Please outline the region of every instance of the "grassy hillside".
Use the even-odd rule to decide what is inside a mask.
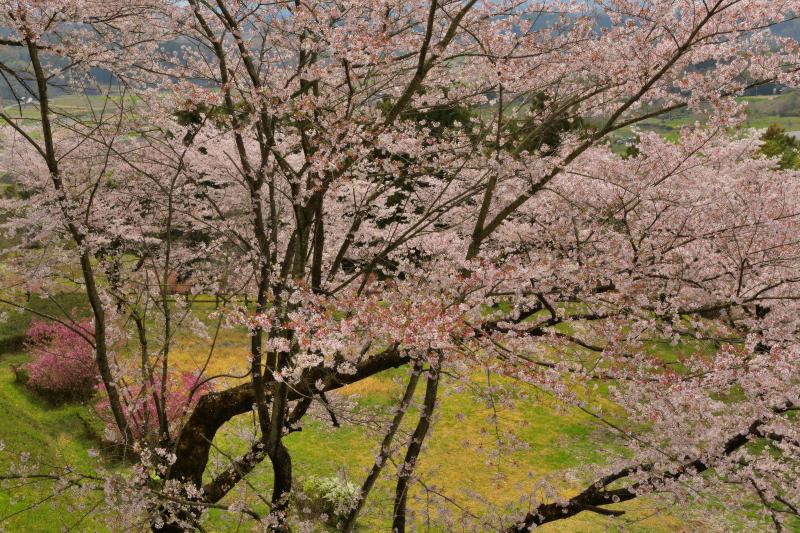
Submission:
[[[0,358],[0,436],[4,449],[0,454],[0,469],[5,472],[12,462],[18,462],[23,453],[29,454],[29,463],[39,465],[38,470],[48,471],[52,467],[69,464],[83,471],[94,472],[95,462],[88,451],[99,446],[98,436],[99,426],[88,405],[73,405],[54,406],[35,396],[15,381],[13,366],[26,363],[30,357],[22,353],[5,353]],[[8,531],[28,531],[49,532],[64,531],[71,528],[81,531],[98,531],[99,526],[85,513],[101,495],[92,495],[78,501],[55,497],[50,482],[30,479],[23,481],[6,481],[0,495],[0,524]],[[38,503],[35,512],[28,512],[29,507]]]
[[[493,505],[514,506],[521,494],[532,492],[541,480],[548,479],[564,494],[570,494],[586,481],[570,479],[566,470],[588,463],[602,463],[604,450],[615,449],[612,436],[605,427],[577,410],[563,411],[546,396],[537,396],[521,400],[514,408],[503,408],[501,398],[497,397],[491,402],[485,392],[486,374],[476,374],[468,388],[480,391],[484,401],[480,401],[460,383],[445,382],[437,421],[419,467],[427,487],[451,499],[451,512],[456,512],[453,501],[467,513],[484,514],[488,508],[483,498]],[[310,475],[339,476],[360,484],[372,464],[382,435],[373,422],[344,424],[334,429],[326,412],[320,410],[316,417],[286,439],[286,445],[291,451],[297,487]],[[353,419],[369,421],[377,411],[387,421],[407,379],[407,369],[396,369],[346,387],[331,395],[331,400],[353,404]],[[548,525],[543,531],[617,531],[625,525],[628,531],[661,531],[680,530],[680,522],[655,508],[650,501],[626,503],[627,516],[614,522],[598,515],[584,514],[565,522]],[[248,347],[241,331],[221,330],[208,373],[242,374],[246,371]],[[389,464],[370,498],[361,523],[361,531],[385,531],[389,528],[394,487],[392,477],[395,467]],[[249,434],[253,421],[251,415],[242,415],[217,436],[214,445],[218,450],[211,458],[222,468],[228,465],[227,458],[245,452],[246,446],[240,435]],[[205,363],[211,341],[194,337],[177,338],[171,357],[175,368],[190,371]],[[498,431],[505,443],[507,432],[530,446],[505,454],[498,463],[489,457],[496,446]],[[419,500],[412,507],[420,518],[427,504],[439,508],[442,498],[416,485],[411,496]],[[271,487],[271,469],[266,461],[251,476],[253,486]],[[403,432],[410,434],[419,415],[412,409],[406,417]],[[251,495],[253,508],[267,510]],[[498,409],[498,427],[492,421],[493,409]],[[212,512],[211,527],[221,527]],[[424,387],[419,386],[416,394],[420,401]],[[244,485],[236,497],[248,492]],[[202,304],[201,309],[208,312],[210,304]],[[514,382],[502,383],[514,390]]]
[[[748,116],[740,128],[747,129],[765,129],[772,125],[779,126],[788,132],[800,132],[800,90],[790,90],[780,94],[769,96],[749,96],[737,98],[741,102],[747,104],[746,112]],[[636,125],[636,129],[658,133],[668,140],[678,142],[681,127],[704,121],[702,117],[692,114],[687,110],[683,109],[654,118],[643,121]],[[616,131],[612,138],[613,149],[617,152],[624,151],[626,144],[631,142],[635,137],[633,131],[630,126]]]
[[[602,463],[603,450],[613,446],[609,433],[580,412],[562,412],[546,397],[525,398],[514,408],[499,408],[497,428],[492,421],[492,401],[477,401],[474,396],[452,382],[444,385],[438,419],[419,467],[427,490],[418,484],[413,488],[411,508],[421,521],[427,506],[436,517],[444,495],[464,511],[450,505],[451,513],[483,514],[487,507],[483,499],[494,505],[514,506],[519,496],[535,489],[540,479],[548,478],[564,495],[573,492],[583,480],[573,480],[566,475],[566,470],[584,463]],[[22,452],[32,452],[31,460],[43,465],[69,464],[90,471],[95,467],[89,449],[101,449],[101,425],[89,404],[55,406],[35,396],[14,380],[14,366],[24,364],[30,357],[19,351],[19,345],[7,343],[0,356],[0,439],[6,447],[0,458],[2,468]],[[308,475],[343,476],[359,484],[372,463],[381,434],[372,424],[344,423],[342,428],[332,428],[324,412],[285,440],[292,453],[298,486]],[[93,504],[95,494],[83,502],[68,501],[49,504],[52,493],[47,483],[30,483],[20,487],[7,485],[0,498],[0,521],[11,530],[59,531],[72,527]],[[620,531],[665,532],[687,526],[656,510],[650,502],[642,501],[625,504],[626,518],[613,520],[586,513],[561,524],[551,524],[542,531]],[[401,392],[407,371],[399,369],[345,388],[334,400],[354,404],[354,417],[368,419],[376,412],[388,419],[394,400]],[[363,514],[360,531],[388,530],[393,492],[392,476],[395,466],[388,465]],[[219,370],[234,368],[246,362],[246,352],[240,336],[228,331],[218,341],[222,348],[214,365]],[[239,437],[253,420],[245,414],[216,438],[215,446],[227,455],[241,451],[245,445]],[[208,352],[200,339],[180,340],[174,362],[177,367],[193,368]],[[503,439],[508,431],[530,446],[505,454],[499,462],[490,457],[499,432]],[[0,339],[16,338],[24,332],[32,317],[27,313],[13,315],[0,332]],[[52,300],[32,299],[32,305],[40,312],[81,302],[74,295]],[[270,487],[271,472],[267,462],[252,475],[253,486]],[[208,531],[226,531],[217,514],[209,516]],[[75,529],[79,530],[102,531],[86,518]],[[409,434],[418,414],[412,410],[406,418],[405,431]],[[486,375],[476,375],[471,387],[480,388],[486,386]],[[32,503],[45,500],[47,505],[35,512],[24,512]],[[218,452],[215,459],[224,467],[224,455]],[[105,461],[113,466],[113,460],[106,456]]]

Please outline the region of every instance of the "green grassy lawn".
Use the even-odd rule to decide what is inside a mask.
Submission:
[[[640,123],[639,127],[644,130],[650,131],[654,131],[661,134],[666,138],[670,140],[676,140],[681,128],[687,125],[694,124],[697,118],[693,117],[676,117],[678,118],[656,119],[649,119]],[[752,113],[740,127],[746,129],[752,128],[759,129],[765,129],[771,125],[775,124],[783,128],[787,131],[800,131],[800,117],[768,115],[752,115]],[[622,129],[620,134],[624,133]]]
[[[521,494],[534,490],[538,481],[548,478],[562,495],[572,494],[582,483],[568,478],[566,470],[588,463],[604,462],[603,450],[615,448],[607,431],[579,411],[562,411],[546,397],[524,399],[513,409],[500,409],[498,418],[500,434],[511,431],[529,447],[504,454],[497,462],[489,457],[496,444],[495,428],[489,417],[492,411],[490,404],[477,402],[472,395],[457,390],[453,383],[445,384],[437,420],[418,467],[425,485],[450,498],[467,512],[481,515],[487,511],[483,498],[495,505],[513,508]],[[363,427],[351,426],[334,429],[323,418],[304,424],[302,431],[290,435],[285,441],[293,457],[293,470],[299,484],[308,475],[340,476],[359,485],[371,466],[381,435]],[[680,523],[665,513],[649,518],[656,510],[651,502],[644,500],[626,504],[628,516],[616,522],[588,513],[544,527],[541,531],[621,531],[624,523],[626,531],[663,532],[680,529]],[[342,394],[357,403],[357,412],[378,407],[389,408],[401,392],[405,371],[397,370],[343,389]],[[360,520],[359,532],[390,530],[395,464],[387,464]],[[227,463],[226,457],[245,451],[242,442],[236,436],[248,430],[252,420],[248,415],[241,417],[215,440],[215,446],[224,453],[215,454],[221,468]],[[416,484],[411,493],[411,505],[419,524],[423,523],[426,506],[430,504],[431,516],[436,516],[443,501]],[[272,477],[269,465],[265,462],[252,474],[251,481],[257,487],[270,487]],[[419,415],[413,408],[407,415],[403,429],[409,435]],[[212,514],[208,522],[213,531],[221,531],[218,519]],[[266,510],[251,493],[249,498],[255,509]],[[243,486],[237,497],[247,497],[248,490]],[[395,461],[401,461],[403,449],[395,455]],[[476,387],[485,378],[475,375]]]
[[[426,486],[451,499],[458,507],[449,506],[452,512],[485,515],[491,506],[509,509],[508,517],[526,508],[517,501],[520,495],[534,493],[539,482],[545,478],[561,495],[570,496],[591,480],[570,478],[568,470],[586,464],[600,464],[624,453],[608,429],[580,411],[557,406],[547,395],[522,396],[513,406],[505,407],[497,397],[497,427],[492,421],[493,407],[485,395],[481,400],[468,390],[486,387],[486,375],[479,372],[467,383],[444,380],[437,419],[417,469]],[[33,316],[13,311],[0,327],[0,438],[6,447],[0,467],[8,466],[8,458],[23,451],[35,451],[38,460],[52,465],[67,463],[92,470],[89,448],[102,449],[100,424],[89,405],[53,405],[36,397],[14,380],[13,366],[28,361],[20,341]],[[303,429],[285,439],[292,456],[296,488],[309,476],[341,476],[359,485],[373,462],[382,434],[373,424],[346,423],[334,429],[323,411],[317,417],[304,422]],[[545,526],[542,531],[569,532],[634,531],[643,532],[691,531],[693,526],[656,507],[654,502],[643,499],[620,505],[627,513],[623,518],[609,519],[589,512]],[[386,422],[407,378],[407,369],[396,369],[349,386],[330,396],[354,405],[354,419],[378,416]],[[390,524],[396,466],[388,463],[360,519],[360,531],[387,531]],[[45,512],[20,513],[7,522],[11,530],[57,531],[80,516],[80,512],[65,512],[78,502],[59,502]],[[242,436],[247,434],[253,422],[252,415],[242,415],[225,427],[215,440],[211,464],[225,469],[229,457],[242,453],[247,446]],[[211,373],[246,368],[246,339],[239,330],[223,330],[210,368]],[[206,358],[209,340],[178,337],[171,360],[178,369],[194,369]],[[226,501],[242,497],[263,513],[268,509],[253,495],[252,485],[268,496],[272,477],[268,461],[259,466],[243,484]],[[47,298],[32,296],[29,305],[38,312],[52,314],[87,307],[80,293]],[[12,493],[25,495],[24,501],[12,501],[7,489],[0,498],[0,519],[23,509],[32,502],[50,495],[45,484],[15,489]],[[420,485],[412,487],[410,508],[420,524],[427,508],[435,510],[443,506],[440,497],[429,493]],[[673,360],[678,352],[707,352],[709,346],[671,344],[654,341],[650,349],[666,361]],[[509,433],[527,445],[502,454],[499,461],[492,457],[499,436],[505,444]],[[228,531],[218,512],[212,510],[207,519],[207,531]],[[419,413],[411,408],[401,431],[410,435]],[[613,416],[615,406],[599,397],[608,416]],[[513,382],[505,381],[506,391],[520,390]],[[404,448],[400,446],[393,459],[400,463]],[[211,311],[212,303],[198,306],[204,312]],[[416,393],[420,400],[425,386],[421,383]],[[575,357],[593,356],[575,353]]]
[[[467,513],[483,514],[487,507],[482,498],[496,505],[514,507],[519,495],[534,489],[538,481],[547,477],[564,496],[576,491],[586,480],[571,480],[564,471],[586,463],[603,463],[603,450],[615,449],[610,434],[587,416],[575,411],[562,411],[546,397],[523,398],[514,408],[498,408],[499,432],[511,431],[529,446],[504,454],[500,461],[489,460],[497,438],[490,415],[493,411],[489,402],[481,402],[452,383],[444,383],[438,417],[418,468],[426,485],[456,501]],[[13,366],[24,364],[29,358],[14,345],[7,344],[0,357],[0,438],[5,445],[0,467],[7,467],[12,457],[29,450],[38,464],[70,465],[91,471],[94,467],[89,449],[102,449],[100,424],[89,405],[70,404],[57,406],[40,399],[15,381]],[[292,454],[297,486],[309,475],[343,476],[359,485],[372,462],[382,435],[374,428],[352,423],[333,429],[324,417],[307,422],[301,431],[291,434],[285,441]],[[4,523],[11,530],[59,531],[80,519],[79,505],[93,502],[58,501],[35,512],[20,512],[34,502],[52,495],[47,483],[36,483],[0,493],[0,519],[13,515]],[[680,523],[666,514],[647,519],[655,510],[652,504],[644,500],[624,505],[629,512],[624,522],[586,513],[567,521],[549,525],[542,531],[617,531],[629,520],[636,520],[625,531],[657,532],[677,529]],[[383,412],[384,421],[389,418],[394,399],[400,394],[406,375],[405,369],[398,369],[342,389],[340,400],[354,402],[356,417]],[[392,507],[394,465],[389,464],[372,494],[360,522],[360,531],[387,531]],[[253,420],[245,414],[228,427],[216,439],[215,446],[229,455],[243,451],[242,434]],[[82,305],[78,295],[68,295],[52,300],[33,297],[30,305],[42,313]],[[32,318],[28,313],[14,313],[0,329],[0,339],[14,338],[25,331]],[[410,508],[421,521],[427,504],[435,511],[442,503],[433,495],[429,500],[421,486],[414,486]],[[268,494],[272,475],[267,461],[250,476],[251,483]],[[224,337],[231,351],[225,355],[226,365],[243,356],[232,338]],[[208,517],[208,531],[228,531],[214,512]],[[403,430],[410,434],[418,416],[416,409],[408,413]],[[103,531],[98,525],[83,521],[77,530]],[[469,386],[484,387],[486,377],[478,374]],[[226,466],[226,458],[218,452],[215,459],[220,467]],[[198,349],[198,345],[186,345],[185,354]],[[240,492],[252,494],[252,490],[243,483]],[[395,458],[398,462],[404,450],[399,450]]]
[[[37,396],[16,381],[14,369],[30,361],[30,356],[23,352],[24,334],[35,316],[29,312],[19,312],[1,304],[0,310],[9,312],[6,321],[0,321],[0,440],[3,444],[3,450],[0,454],[0,471],[5,472],[12,463],[18,461],[21,453],[30,453],[30,463],[39,465],[38,470],[49,471],[51,467],[71,465],[83,471],[92,472],[96,469],[95,460],[89,454],[90,448],[101,449],[101,424],[88,405],[74,404],[55,405]],[[4,481],[0,496],[0,524],[9,531],[60,531],[75,527],[79,530],[100,531],[89,517],[82,518],[81,507],[93,504],[94,496],[81,501],[75,501],[69,498],[54,498],[51,484],[46,481],[28,480],[24,482]],[[79,294],[63,294],[51,299],[32,296],[27,305],[38,312],[61,316],[62,310],[85,309],[85,299]],[[33,512],[26,512],[28,507],[38,501],[45,501]]]
[[[52,467],[69,464],[82,471],[94,472],[96,465],[89,453],[90,448],[99,448],[99,442],[96,437],[99,430],[98,422],[88,406],[75,404],[55,406],[37,397],[15,381],[13,366],[26,363],[30,357],[21,353],[5,353],[0,358],[0,438],[5,448],[0,454],[0,469],[5,472],[11,463],[18,461],[21,453],[30,453],[30,463],[39,465],[38,470],[50,471]],[[52,498],[53,492],[50,482],[30,479],[26,481],[4,481],[0,496],[0,523],[6,531],[30,531],[49,532],[64,531],[71,527],[81,531],[102,531],[85,512],[101,494],[94,494],[78,500],[66,497]],[[25,511],[30,505],[44,501],[32,512]]]

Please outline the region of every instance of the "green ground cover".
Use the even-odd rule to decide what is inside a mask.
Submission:
[[[444,384],[438,419],[418,468],[427,487],[451,498],[468,513],[482,514],[486,507],[481,498],[498,505],[512,505],[524,490],[533,490],[538,480],[547,477],[566,495],[579,487],[582,480],[573,480],[564,475],[567,469],[586,463],[603,463],[605,449],[614,448],[610,434],[587,416],[577,411],[563,411],[545,396],[523,399],[513,408],[500,408],[498,416],[500,432],[511,431],[530,446],[505,454],[498,463],[489,459],[489,453],[496,444],[496,429],[491,420],[492,402],[475,400],[475,396],[451,383]],[[70,465],[90,471],[96,466],[89,450],[103,450],[102,426],[90,404],[53,405],[33,394],[15,379],[14,368],[30,360],[18,344],[7,342],[23,334],[33,317],[28,313],[13,313],[0,328],[0,341],[7,340],[0,352],[0,440],[6,446],[0,457],[0,467],[6,467],[24,451],[33,453],[31,460],[42,465]],[[309,475],[342,476],[358,484],[371,466],[381,435],[372,425],[347,424],[333,429],[322,415],[285,440],[292,454],[298,486]],[[100,495],[89,496],[86,501],[49,501],[37,512],[22,512],[31,504],[52,496],[48,483],[33,483],[0,492],[0,518],[10,531],[60,531],[75,525]],[[633,519],[625,531],[656,532],[674,530],[680,524],[666,513],[646,518],[657,510],[646,500],[624,504],[629,512],[624,523],[585,513],[566,522],[550,524],[542,531],[616,531]],[[344,388],[339,399],[355,404],[355,418],[380,411],[388,419],[393,400],[400,394],[407,371],[399,369]],[[387,465],[360,522],[360,532],[388,530],[393,492],[392,476],[395,466]],[[214,443],[226,456],[244,450],[241,436],[253,421],[244,414],[220,434]],[[31,307],[44,313],[81,305],[80,296],[72,294],[52,299],[31,298]],[[432,495],[426,500],[424,488],[416,486],[412,494],[420,499],[410,507],[420,518],[428,499],[433,510],[442,502]],[[252,486],[271,487],[270,466],[265,462],[250,476]],[[190,366],[194,361],[184,359],[201,346],[189,343],[176,353],[176,366]],[[228,343],[227,364],[242,354],[231,336],[221,339]],[[214,512],[208,518],[208,531],[228,531]],[[87,517],[74,529],[90,531],[103,531]],[[417,411],[409,411],[404,430],[410,433]],[[485,387],[485,376],[477,374],[471,387]],[[109,454],[100,455],[111,468],[119,466]],[[223,467],[226,459],[219,451],[215,458]]]
[[[15,381],[14,366],[23,364],[29,360],[29,355],[17,352],[0,355],[0,436],[4,449],[0,454],[0,468],[4,471],[24,453],[30,454],[30,463],[39,465],[38,470],[48,471],[60,465],[69,464],[82,471],[94,472],[96,466],[95,459],[90,456],[89,450],[100,446],[99,436],[100,427],[89,406],[76,404],[55,406],[39,398]],[[53,532],[74,529],[81,531],[96,531],[101,529],[86,513],[102,495],[93,494],[79,500],[59,498],[53,498],[52,485],[46,481],[29,479],[22,481],[4,481],[0,496],[0,522],[6,531],[28,531]],[[26,510],[37,502],[41,502],[33,513]]]

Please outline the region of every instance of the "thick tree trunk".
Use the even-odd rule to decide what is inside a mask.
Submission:
[[[292,468],[291,457],[286,447],[280,442],[275,453],[270,456],[272,462],[272,466],[274,477],[273,483],[272,508],[271,515],[275,520],[275,525],[271,527],[271,530],[280,533],[284,533],[290,531],[288,520],[288,513],[289,501],[292,488]]]
[[[234,417],[251,411],[255,398],[252,383],[247,383],[222,391],[209,393],[201,397],[179,435],[175,448],[176,460],[165,478],[194,484],[200,488],[214,437],[221,426]],[[408,356],[393,347],[369,357],[357,366],[355,374],[340,374],[324,368],[309,369],[301,382],[288,389],[286,401],[294,401],[345,386],[391,368],[401,367],[409,361]],[[260,448],[252,450],[234,462],[231,467],[203,487],[207,502],[214,503],[220,500],[241,478],[252,470],[267,454]],[[280,494],[291,490],[291,460],[287,453],[285,457],[279,452],[276,456],[281,478],[277,488]],[[268,397],[273,394],[275,383],[271,381],[266,388]],[[172,530],[163,528],[157,531],[170,533],[182,531],[171,526]],[[315,385],[319,381],[325,383],[321,391]]]

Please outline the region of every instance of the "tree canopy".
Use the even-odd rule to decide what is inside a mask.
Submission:
[[[461,525],[480,531],[522,531],[587,512],[618,517],[639,496],[697,503],[682,509],[686,514],[713,507],[718,523],[784,529],[797,524],[800,488],[799,372],[800,175],[795,171],[797,142],[772,129],[764,136],[730,133],[743,119],[739,94],[764,83],[798,84],[799,44],[769,29],[800,10],[796,0],[421,1],[13,0],[0,6],[0,45],[24,59],[0,66],[11,102],[0,110],[3,167],[24,195],[3,198],[4,229],[22,243],[3,252],[9,283],[0,288],[2,304],[26,310],[25,291],[54,294],[68,286],[82,289],[91,309],[91,328],[67,314],[41,317],[64,325],[92,346],[109,433],[130,463],[123,471],[85,472],[66,464],[44,470],[11,468],[5,479],[47,478],[65,493],[102,493],[92,513],[118,530],[200,531],[211,510],[223,512],[232,531],[241,520],[265,532],[320,527],[297,514],[291,453],[283,440],[320,412],[336,421],[352,413],[334,391],[392,369],[406,369],[404,393],[375,444],[376,458],[353,501],[333,522],[351,532],[378,476],[391,476],[396,488],[389,520],[397,533],[411,528],[409,495],[423,483],[417,469],[445,387],[463,387],[488,402],[544,397],[591,417],[614,433],[600,464],[584,464],[572,474],[585,488],[572,494],[505,486],[523,502],[507,510],[482,502],[480,512],[428,518],[445,530]],[[614,133],[685,107],[704,119],[682,129],[678,144],[641,131],[636,150],[621,158],[607,143]],[[240,454],[214,465],[215,436],[241,414],[253,420]],[[188,379],[176,379],[173,360],[183,334],[213,339]],[[211,372],[219,331],[229,330],[241,340],[240,365],[229,372]],[[272,486],[252,486],[249,475],[263,462],[272,466]],[[497,437],[493,461],[526,442]],[[195,302],[217,298],[220,308],[203,311]],[[68,93],[83,104],[65,106],[56,96]],[[413,432],[397,430],[412,415]]]

